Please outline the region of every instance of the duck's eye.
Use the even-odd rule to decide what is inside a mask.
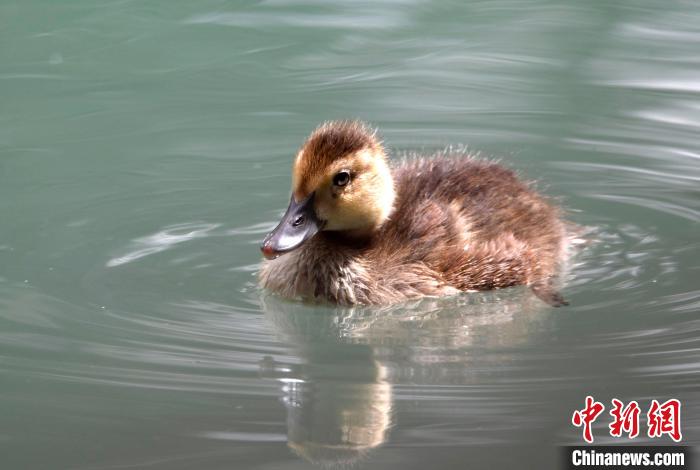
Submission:
[[[350,180],[350,173],[346,171],[339,171],[333,178],[333,184],[340,187],[344,186],[348,184]]]

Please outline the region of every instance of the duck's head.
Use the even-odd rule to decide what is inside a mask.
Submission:
[[[376,138],[374,131],[359,121],[339,121],[325,123],[315,130],[299,150],[293,166],[292,194],[288,209],[277,227],[267,235],[260,248],[267,259],[273,259],[300,246],[320,231],[339,231],[350,237],[363,237],[369,235],[386,221],[392,211],[394,198],[394,188],[391,174],[382,145]]]

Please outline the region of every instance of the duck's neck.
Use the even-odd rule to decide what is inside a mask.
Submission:
[[[376,232],[376,230],[362,229],[352,229],[354,230],[334,231],[325,231],[318,234],[321,236],[327,241],[332,244],[345,246],[351,248],[361,249],[371,245],[373,239]]]

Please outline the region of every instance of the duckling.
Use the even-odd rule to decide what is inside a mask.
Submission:
[[[431,158],[419,157],[390,163],[383,146],[372,129],[360,121],[325,122],[313,132],[300,149],[293,164],[291,200],[281,222],[263,240],[261,250],[265,258],[259,273],[261,286],[284,297],[321,301],[344,305],[365,304],[386,305],[427,296],[444,296],[466,291],[479,291],[527,284],[540,299],[556,307],[568,304],[555,288],[558,270],[565,257],[567,241],[567,227],[561,216],[561,211],[517,177],[513,171],[494,162],[463,155],[436,155]]]

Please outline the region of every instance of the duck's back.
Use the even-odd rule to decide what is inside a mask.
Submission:
[[[427,159],[408,160],[397,164],[393,169],[396,192],[394,212],[375,239],[375,245],[367,256],[382,266],[403,284],[413,276],[434,276],[441,289],[482,290],[524,284],[530,285],[536,294],[551,304],[561,304],[564,300],[554,291],[553,280],[563,253],[566,231],[558,210],[516,176],[513,171],[493,162],[460,156],[446,156]]]

